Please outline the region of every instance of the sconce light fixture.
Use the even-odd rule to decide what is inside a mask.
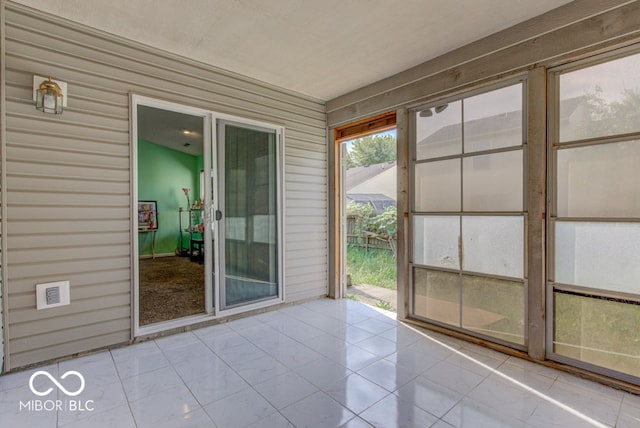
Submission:
[[[34,76],[34,100],[36,103],[36,109],[45,113],[60,114],[63,112],[63,107],[66,107],[66,83],[53,80],[50,77],[46,78],[39,76]]]

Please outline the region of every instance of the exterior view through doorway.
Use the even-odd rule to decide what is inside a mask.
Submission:
[[[335,130],[336,153],[339,153],[337,182],[339,187],[335,203],[340,215],[340,231],[336,241],[339,245],[340,293],[343,297],[363,302],[382,309],[395,311],[397,306],[397,240],[397,184],[395,111],[393,112],[340,128]]]

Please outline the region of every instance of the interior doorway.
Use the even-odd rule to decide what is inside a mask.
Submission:
[[[213,312],[210,297],[214,279],[206,272],[213,272],[213,258],[204,256],[213,251],[213,244],[204,209],[210,202],[211,163],[210,158],[211,137],[209,119],[206,112],[148,100],[144,100],[136,105],[137,119],[136,171],[137,213],[137,238],[138,326],[142,328]]]
[[[132,95],[133,128],[134,192],[135,209],[133,265],[134,275],[134,336],[153,333],[208,320],[213,317],[242,312],[284,302],[283,277],[284,231],[283,224],[283,159],[284,129],[278,126],[140,96]]]

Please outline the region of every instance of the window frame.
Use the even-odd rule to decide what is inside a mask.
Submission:
[[[566,284],[555,281],[556,275],[555,259],[556,255],[556,226],[559,221],[589,223],[597,222],[608,223],[640,223],[640,217],[609,217],[605,216],[593,217],[558,217],[558,155],[559,151],[601,145],[609,145],[625,141],[640,140],[640,131],[560,142],[560,76],[575,71],[581,70],[626,57],[640,54],[640,47],[635,45],[547,69],[547,115],[548,119],[547,136],[547,161],[546,244],[546,328],[545,351],[547,359],[635,384],[639,384],[639,377],[610,368],[559,354],[554,351],[555,333],[555,299],[556,293],[618,302],[622,304],[631,304],[640,305],[640,295],[611,290],[573,284]]]
[[[407,235],[409,255],[409,311],[408,316],[412,318],[486,340],[518,350],[527,351],[529,344],[527,323],[528,325],[528,248],[527,244],[528,218],[528,114],[528,75],[519,74],[498,82],[418,105],[408,109],[409,160],[408,183],[409,214]],[[519,278],[476,272],[465,270],[463,264],[457,269],[431,266],[415,263],[414,245],[415,219],[421,216],[458,216],[460,225],[460,240],[462,240],[462,219],[466,216],[521,216],[523,220],[523,277]],[[509,341],[435,320],[415,314],[415,285],[414,280],[416,268],[453,273],[458,273],[460,297],[460,326],[463,320],[462,309],[463,281],[464,276],[472,276],[523,283],[523,344]],[[520,145],[473,151],[465,153],[464,140],[464,102],[462,108],[462,146],[460,154],[441,156],[417,160],[416,114],[420,111],[471,97],[519,84],[522,92],[522,120],[521,125],[522,141]],[[464,180],[463,165],[464,159],[491,154],[522,150],[522,211],[465,211],[464,206]],[[460,159],[460,211],[416,211],[416,165],[452,159]]]

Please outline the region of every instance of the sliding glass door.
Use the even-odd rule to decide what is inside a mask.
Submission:
[[[224,309],[281,297],[281,231],[280,214],[281,188],[279,179],[281,131],[277,128],[269,128],[221,120],[217,123],[218,140],[219,188],[219,206],[214,215],[218,221],[219,256],[220,272],[220,308]]]

